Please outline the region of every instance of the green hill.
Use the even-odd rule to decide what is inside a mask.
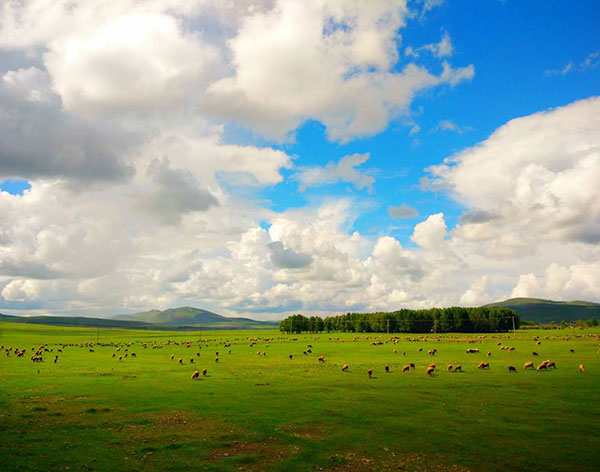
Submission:
[[[272,328],[277,326],[279,322],[270,322],[258,321],[247,318],[239,318],[225,317],[206,310],[190,307],[181,307],[164,310],[165,311],[153,310],[127,315],[117,315],[113,318],[119,320],[134,320],[164,326],[181,326],[198,327],[217,328],[240,329]]]
[[[563,320],[569,322],[581,319],[600,318],[600,304],[586,301],[557,301],[533,298],[514,298],[485,305],[488,307],[505,307],[514,309],[523,320],[539,323],[547,323],[552,322],[559,323]]]
[[[62,326],[80,326],[93,327],[114,328],[145,329],[153,326],[149,323],[136,320],[122,320],[82,317],[45,316],[17,316],[0,314],[0,322],[11,322],[35,324],[53,325]]]

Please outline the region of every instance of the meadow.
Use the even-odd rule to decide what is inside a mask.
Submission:
[[[340,333],[284,335],[276,331],[176,332],[59,327],[0,322],[0,471],[137,471],[141,470],[264,471],[510,471],[600,471],[600,330],[519,331],[506,334],[387,335]],[[555,361],[557,368],[544,371],[523,370],[525,361],[537,364],[546,358]],[[44,344],[43,362],[32,362],[31,357]],[[424,373],[431,361],[438,367],[431,378]],[[461,365],[464,372],[447,372],[446,364]],[[191,373],[206,368],[208,374],[192,381]],[[490,370],[477,369],[481,361],[490,362]],[[22,357],[15,357],[14,348],[27,350]],[[416,368],[404,373],[402,367],[412,362]],[[468,348],[480,349],[480,353],[466,354]],[[508,372],[508,366],[516,366],[517,373]]]

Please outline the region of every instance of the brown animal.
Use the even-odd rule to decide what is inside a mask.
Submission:
[[[436,367],[429,366],[426,371],[426,374],[429,376],[433,376],[433,375],[435,368]]]
[[[287,357],[289,357],[289,359],[293,359],[293,355],[291,354]]]
[[[491,352],[487,352],[487,356],[490,357],[491,357],[492,353]]]
[[[409,363],[410,368],[415,369],[415,364],[411,362],[410,365]]]
[[[343,373],[344,372],[348,371],[349,367],[349,365],[348,364],[344,364],[342,368]]]
[[[508,366],[508,370],[510,374],[510,372],[514,372],[516,373],[517,371],[515,367],[513,366]]]
[[[553,361],[545,361],[547,365],[548,368],[556,368],[555,362]]]
[[[490,364],[486,362],[481,362],[478,367],[478,368],[482,370],[491,368],[490,367]]]
[[[452,372],[453,368],[454,367],[450,364],[447,365],[447,370],[450,372]]]
[[[524,365],[524,369],[534,369],[535,367],[534,368],[533,362],[526,362]]]
[[[326,362],[325,361],[324,357],[322,354],[320,357],[319,355],[318,361],[322,363]]]
[[[170,356],[171,360],[174,360],[174,355],[172,355]]]
[[[540,371],[542,370],[546,370],[548,366],[546,362],[543,362],[539,364],[536,370]]]
[[[194,371],[191,377],[192,380],[200,378],[199,377],[199,372],[198,370]]]
[[[402,372],[408,372],[410,371],[410,367],[409,365],[405,365],[402,369]]]
[[[581,364],[580,363],[579,368],[580,373],[584,373],[584,366],[585,365]]]
[[[201,374],[205,377],[207,374],[207,370],[208,369],[204,368],[201,373],[203,373]]]
[[[532,355],[534,356],[538,356],[540,355],[536,352],[532,352]]]
[[[183,363],[183,359],[181,358],[179,358],[178,361],[179,364],[182,364]]]
[[[373,372],[372,369],[369,369],[368,372],[368,376],[370,380],[372,377]]]
[[[462,371],[462,367],[461,365],[457,365],[456,367],[455,365],[454,372],[464,372]]]
[[[387,365],[384,367],[387,374],[388,373],[390,372],[390,368],[389,365]]]

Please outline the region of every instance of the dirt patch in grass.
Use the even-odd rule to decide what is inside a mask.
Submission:
[[[308,439],[321,439],[326,437],[329,432],[325,425],[320,423],[314,424],[306,424],[290,423],[277,428],[282,432],[290,435],[296,437]]]
[[[328,468],[319,469],[330,472],[342,472],[346,471],[359,472],[382,471],[380,472],[394,471],[417,472],[472,472],[471,470],[455,464],[449,465],[442,456],[435,454],[398,454],[385,449],[378,458],[370,458],[351,453],[344,455],[335,455],[330,457],[331,461],[334,465]]]

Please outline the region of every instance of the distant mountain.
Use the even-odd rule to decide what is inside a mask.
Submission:
[[[505,307],[514,309],[519,315],[521,319],[538,323],[546,323],[553,322],[558,323],[564,320],[568,322],[581,319],[600,318],[600,303],[596,303],[584,301],[556,301],[533,298],[514,298],[485,305],[488,307]]]
[[[241,329],[272,328],[278,325],[278,322],[269,322],[259,321],[247,318],[239,318],[225,317],[206,310],[190,307],[181,307],[164,310],[165,311],[153,310],[127,315],[116,315],[112,319],[121,320],[134,320],[164,326],[182,326],[197,327],[218,328]]]
[[[153,326],[152,324],[135,320],[122,320],[82,317],[45,316],[17,316],[0,314],[0,322],[11,322],[37,324],[64,326],[98,327],[111,328],[146,329]]]

